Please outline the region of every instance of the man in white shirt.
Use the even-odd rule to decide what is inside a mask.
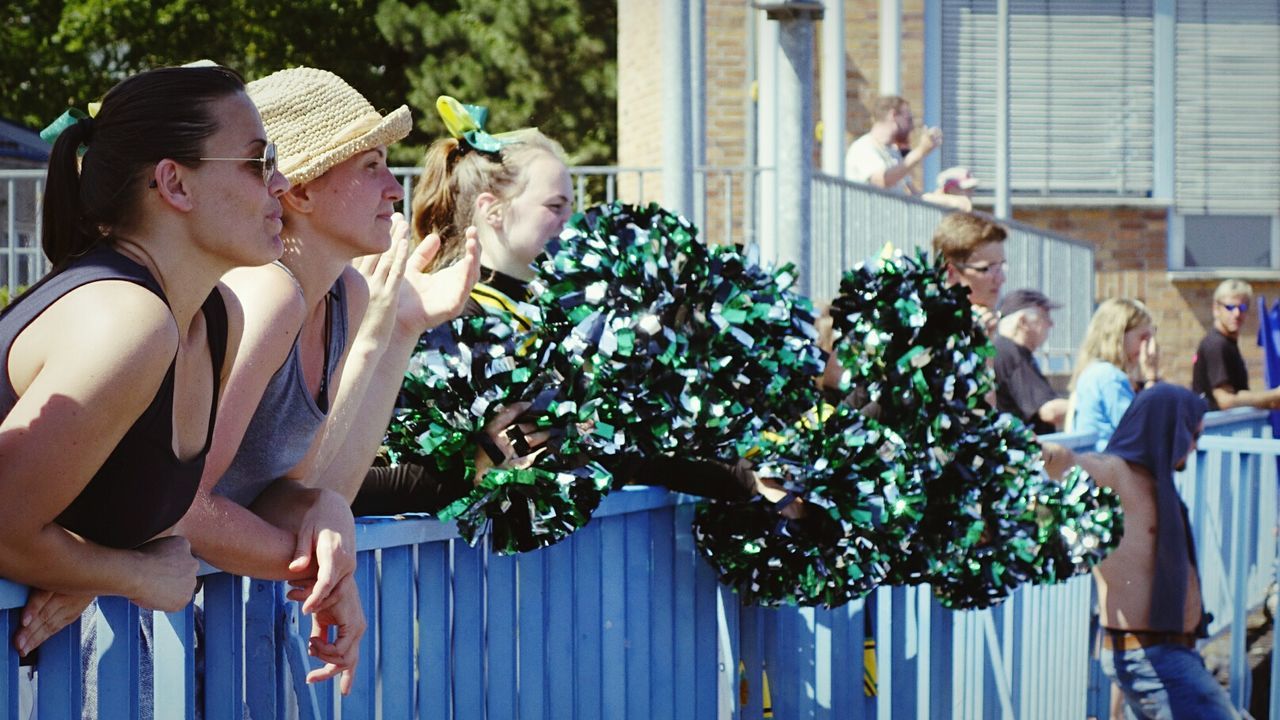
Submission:
[[[853,142],[847,152],[845,166],[847,179],[909,194],[919,194],[910,184],[909,177],[913,169],[942,142],[941,129],[926,127],[915,147],[904,157],[898,147],[908,143],[914,126],[910,104],[899,96],[885,96],[878,99],[873,110],[874,123],[868,132]]]

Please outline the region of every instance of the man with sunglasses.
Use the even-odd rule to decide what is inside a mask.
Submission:
[[[1267,391],[1251,391],[1248,386],[1248,371],[1238,346],[1238,338],[1248,312],[1253,295],[1252,287],[1246,282],[1236,279],[1228,279],[1219,284],[1213,297],[1213,327],[1199,345],[1193,362],[1192,377],[1192,390],[1205,398],[1211,410],[1222,410],[1244,406],[1271,408],[1280,407],[1280,389]]]

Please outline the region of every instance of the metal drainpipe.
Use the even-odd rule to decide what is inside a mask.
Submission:
[[[822,139],[822,168],[824,173],[838,178],[844,175],[846,100],[846,69],[844,45],[844,0],[826,0],[822,31],[821,100],[823,132]]]
[[[880,86],[879,91],[881,96],[901,95],[901,74],[900,69],[902,25],[902,0],[881,0],[879,11]]]

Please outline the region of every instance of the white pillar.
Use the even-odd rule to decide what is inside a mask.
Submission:
[[[821,112],[823,128],[822,145],[822,171],[829,175],[839,177],[844,175],[845,139],[845,122],[847,111],[846,69],[844,33],[844,0],[825,0],[822,31],[821,88]]]
[[[797,280],[795,288],[800,293],[808,294],[811,250],[811,189],[813,144],[813,22],[822,16],[822,3],[808,0],[756,5],[766,9],[769,18],[777,21],[780,54],[777,69],[777,98],[778,118],[776,138],[777,212],[776,262],[795,264]]]
[[[779,25],[767,19],[765,13],[756,13],[757,29],[756,61],[757,65],[757,133],[756,164],[765,169],[760,173],[756,201],[759,256],[762,261],[772,263],[777,259],[777,169],[778,160],[777,141],[779,106],[777,83],[779,59]]]
[[[996,171],[994,213],[997,218],[1009,219],[1011,215],[1010,190],[1010,164],[1009,160],[1010,144],[1009,140],[1010,126],[1009,114],[1010,110],[1009,70],[1010,52],[1009,24],[1010,20],[1008,0],[997,0],[997,67],[996,88],[997,92],[996,105]]]
[[[880,0],[880,30],[879,34],[880,68],[879,94],[883,96],[894,95],[901,95],[900,51],[902,31],[902,0]]]
[[[663,0],[662,32],[663,84],[663,201],[666,208],[689,216],[694,211],[692,187],[692,92],[688,66],[690,39],[687,25],[690,13],[689,0]]]

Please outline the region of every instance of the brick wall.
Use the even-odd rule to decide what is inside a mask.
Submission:
[[[1148,305],[1157,324],[1161,355],[1161,374],[1167,381],[1190,386],[1192,360],[1197,344],[1212,327],[1212,294],[1221,279],[1171,280],[1166,268],[1166,213],[1164,209],[1120,207],[1096,208],[1067,207],[1063,208],[1016,208],[1014,219],[1091,243],[1095,247],[1096,297],[1098,301],[1113,297],[1136,297]],[[1252,310],[1241,334],[1240,347],[1250,370],[1250,386],[1263,388],[1261,349],[1256,345],[1257,322],[1256,310]],[[1280,282],[1251,282],[1256,293],[1273,301],[1280,295]]]

